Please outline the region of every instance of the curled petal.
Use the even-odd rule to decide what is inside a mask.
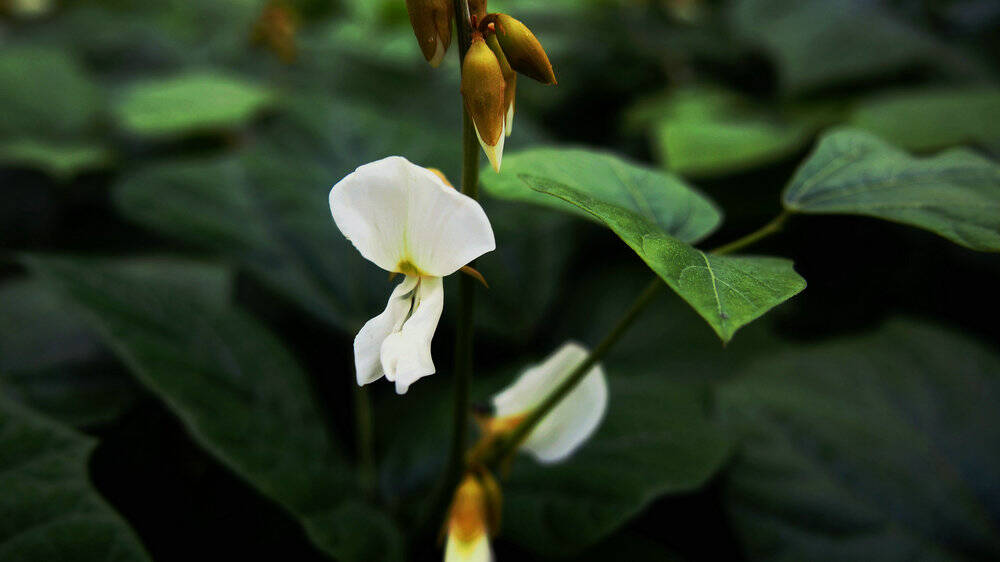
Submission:
[[[357,381],[359,386],[373,382],[383,376],[380,358],[380,350],[387,337],[392,333],[399,330],[411,309],[413,292],[417,285],[418,277],[407,276],[393,291],[389,299],[387,306],[383,312],[366,323],[358,333],[354,341],[355,362]]]
[[[351,241],[364,257],[387,271],[438,277],[449,275],[481,255],[496,248],[494,235],[484,211],[476,201],[448,186],[432,172],[397,156],[387,158],[362,166],[332,187],[329,198],[332,215],[339,229]]]
[[[598,427],[607,407],[608,389],[603,368],[598,364],[593,367],[584,378],[534,429],[522,447],[543,463],[553,463],[565,459],[587,439]],[[588,355],[587,350],[577,343],[568,342],[539,365],[529,368],[510,386],[492,399],[498,418],[524,415],[545,399]]]
[[[380,357],[382,369],[387,379],[395,382],[397,394],[405,394],[412,383],[423,377],[435,373],[435,368],[431,353],[431,342],[442,312],[444,301],[444,295],[442,279],[438,277],[423,277],[418,284],[409,315],[398,330],[388,335],[381,346]]]

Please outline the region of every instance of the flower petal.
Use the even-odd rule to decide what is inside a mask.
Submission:
[[[489,536],[485,533],[483,533],[471,542],[464,542],[457,538],[455,534],[449,534],[446,547],[445,558],[445,562],[492,562],[493,558],[489,540]]]
[[[380,352],[384,341],[392,333],[400,328],[410,311],[412,300],[412,291],[416,288],[419,277],[407,276],[393,291],[389,299],[387,306],[383,312],[366,323],[358,333],[354,341],[355,362],[357,381],[359,386],[367,384],[379,379],[383,376],[380,358]]]
[[[536,427],[522,446],[527,451],[535,456],[540,463],[552,463],[565,459],[596,430],[606,410],[608,398],[608,388],[603,368],[598,364],[591,369],[586,376]],[[577,343],[568,342],[540,365],[529,368],[509,387],[493,398],[497,418],[526,414],[546,398],[588,355],[587,350]]]
[[[339,229],[366,258],[385,270],[401,272],[401,265],[408,262],[423,275],[441,277],[452,273],[481,255],[496,248],[494,235],[485,213],[477,202],[448,186],[431,171],[413,164],[401,157],[390,157],[360,167],[335,185],[329,197],[332,214]]]
[[[389,335],[382,344],[380,356],[382,369],[387,379],[395,382],[397,394],[405,394],[412,383],[423,377],[435,373],[435,368],[431,354],[431,342],[442,312],[444,301],[444,295],[442,279],[438,277],[422,277],[416,289],[416,296],[409,316],[402,325],[401,329]]]

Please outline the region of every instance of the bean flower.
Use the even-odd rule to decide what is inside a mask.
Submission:
[[[475,200],[457,191],[432,171],[413,164],[404,158],[395,156],[361,166],[334,186],[329,195],[331,211],[337,227],[364,257],[386,271],[406,276],[392,291],[385,310],[362,326],[354,341],[356,376],[360,386],[384,377],[394,383],[397,393],[404,394],[413,382],[436,371],[431,353],[431,342],[443,309],[444,297],[442,278],[457,271],[479,256],[495,249],[494,234],[485,212]]]

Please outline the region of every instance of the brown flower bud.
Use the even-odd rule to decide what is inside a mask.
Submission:
[[[517,75],[508,62],[504,53],[500,46],[495,33],[490,33],[486,39],[487,44],[496,56],[500,64],[505,83],[504,99],[505,115],[505,133],[508,138],[512,134]]]
[[[487,25],[492,22],[495,26],[497,38],[510,65],[513,69],[535,80],[549,85],[557,83],[552,66],[545,52],[540,43],[534,35],[523,23],[508,15],[500,13],[488,14],[484,21]]]
[[[476,33],[463,62],[461,87],[466,109],[473,122],[479,140],[495,171],[499,172],[505,135],[504,128],[506,108],[504,104],[505,83],[500,63],[493,51],[489,48],[481,35]]]
[[[453,10],[453,0],[406,0],[407,11],[419,46],[425,58],[433,67],[437,67],[443,59],[451,41]]]

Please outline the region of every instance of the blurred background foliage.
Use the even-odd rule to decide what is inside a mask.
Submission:
[[[382,308],[390,283],[336,231],[325,202],[329,187],[360,164],[397,153],[458,178],[460,121],[457,56],[433,71],[421,59],[401,0],[0,0],[0,382],[0,560],[52,560],[69,551],[75,560],[186,560],[198,558],[398,560],[444,461],[452,305],[433,343],[440,372],[398,399],[387,385],[373,385],[377,473],[360,476],[351,339],[358,326]],[[862,217],[798,217],[759,251],[793,258],[809,289],[744,330],[725,349],[698,316],[673,295],[662,296],[605,360],[612,387],[609,415],[599,432],[569,463],[548,469],[518,458],[505,485],[507,517],[496,547],[500,559],[655,560],[987,560],[1000,558],[1000,371],[993,290],[1000,278],[998,261],[922,231]],[[1000,4],[989,0],[491,0],[489,7],[527,22],[546,47],[560,82],[555,88],[522,81],[508,154],[541,145],[592,146],[679,174],[717,202],[726,221],[704,244],[709,248],[756,229],[780,211],[780,193],[821,132],[847,124],[919,155],[963,144],[994,160],[1000,155]],[[491,286],[477,310],[477,398],[483,398],[568,338],[594,345],[645,284],[647,269],[606,230],[555,210],[486,197],[499,248],[478,264]],[[432,544],[419,544],[410,559],[437,558]]]

